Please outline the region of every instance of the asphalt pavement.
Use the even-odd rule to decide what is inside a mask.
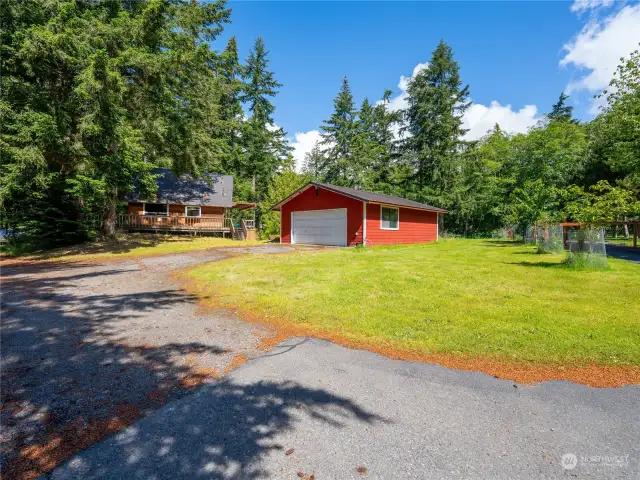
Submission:
[[[348,349],[325,341],[293,337],[261,357],[253,359],[219,381],[200,388],[197,392],[169,403],[127,429],[75,456],[46,477],[54,479],[191,479],[196,478],[245,479],[269,478],[286,479],[421,479],[640,478],[640,386],[607,389],[592,388],[563,381],[546,382],[529,387],[480,373],[450,370],[437,365],[391,360],[370,352]]]

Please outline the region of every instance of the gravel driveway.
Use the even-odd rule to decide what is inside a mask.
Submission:
[[[256,348],[267,331],[240,321],[229,312],[197,313],[196,299],[183,292],[171,278],[172,270],[227,257],[231,253],[280,253],[290,250],[285,245],[212,249],[207,251],[101,264],[42,263],[2,269],[1,391],[2,395],[1,435],[3,478],[28,478],[47,470],[72,454],[98,441],[165,403],[190,393],[195,387],[213,380],[231,364],[237,364],[258,354]]]

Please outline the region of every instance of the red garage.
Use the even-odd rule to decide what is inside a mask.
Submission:
[[[272,210],[280,210],[281,220],[280,243],[350,246],[364,244],[368,246],[392,244],[406,244],[432,242],[438,240],[438,218],[445,210],[399,197],[368,192],[350,188],[334,186],[315,182],[312,181],[274,206]]]

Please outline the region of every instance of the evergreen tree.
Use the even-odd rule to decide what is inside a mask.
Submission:
[[[552,111],[546,116],[552,121],[569,121],[578,122],[572,118],[573,107],[565,104],[566,100],[570,97],[564,93],[561,93],[557,102],[552,106]]]
[[[380,103],[375,107],[374,114],[374,136],[375,140],[379,146],[377,153],[373,160],[373,177],[372,182],[375,186],[377,192],[388,194],[398,194],[397,189],[398,178],[396,164],[398,156],[398,141],[396,137],[402,120],[402,112],[398,110],[396,111],[390,111],[389,107],[392,91],[386,90]]]
[[[223,167],[224,171],[232,173],[241,171],[244,160],[244,146],[242,141],[243,121],[244,123],[241,99],[243,88],[242,76],[243,70],[239,62],[236,39],[235,37],[231,37],[219,58],[218,73],[223,80],[222,85],[223,90],[220,100],[220,116],[224,130],[224,137],[228,143]]]
[[[261,37],[258,37],[247,60],[244,74],[245,82],[243,100],[248,106],[251,115],[246,124],[245,133],[246,161],[243,169],[245,174],[252,180],[252,189],[257,201],[266,193],[270,179],[278,169],[290,160],[289,153],[290,149],[283,130],[274,126],[273,114],[275,108],[270,99],[276,95],[281,85],[275,80],[273,72],[269,71],[268,52]]]
[[[265,213],[263,217],[263,228],[262,233],[265,238],[271,239],[280,235],[280,212],[270,210],[273,206],[312,180],[309,174],[299,174],[289,167],[285,167],[283,170],[275,174],[272,181],[269,185],[267,193],[262,203],[261,208]]]
[[[332,184],[351,187],[355,185],[355,176],[359,174],[353,164],[354,144],[357,129],[356,120],[356,112],[354,106],[353,98],[348,80],[345,76],[340,90],[334,101],[334,112],[328,120],[324,121],[320,128],[322,132],[322,140],[320,144],[323,151],[324,160],[320,170],[323,181]]]
[[[313,180],[321,180],[320,173],[320,169],[323,162],[323,154],[318,145],[316,143],[311,151],[305,154],[304,162],[302,168],[302,172],[309,176]]]
[[[376,107],[365,98],[362,103],[357,115],[355,125],[355,133],[353,137],[353,152],[352,161],[350,166],[353,171],[352,186],[362,188],[368,190],[376,190],[377,186],[377,174],[376,170],[378,157],[380,157],[383,147],[378,141],[376,137]]]
[[[469,90],[468,86],[462,86],[457,62],[453,59],[453,50],[442,40],[433,53],[428,66],[417,73],[408,86],[408,108],[406,112],[407,130],[410,135],[406,142],[414,169],[414,182],[418,197],[422,200],[434,203],[445,208],[450,204],[449,194],[455,187],[456,176],[458,172],[459,155],[464,146],[462,138],[466,131],[462,127],[462,116],[470,104],[468,100]]]
[[[37,239],[50,223],[69,224],[81,219],[83,213],[104,212],[103,232],[107,235],[114,235],[117,202],[138,183],[143,191],[151,193],[155,184],[149,170],[156,165],[170,166],[179,173],[188,172],[198,175],[205,171],[218,169],[226,147],[218,113],[221,83],[211,70],[217,55],[208,47],[228,21],[230,12],[221,1],[202,4],[155,0],[147,2],[62,2],[7,0],[0,11],[2,18],[2,106],[4,131],[2,137],[2,188],[0,198],[3,214],[27,225]],[[47,209],[33,212],[33,218],[22,218],[22,205],[34,198],[47,199]],[[43,220],[48,211],[63,217],[65,222]]]

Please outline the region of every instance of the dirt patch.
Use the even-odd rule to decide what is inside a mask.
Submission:
[[[511,362],[495,358],[469,357],[458,355],[431,353],[403,348],[390,342],[383,342],[350,337],[342,332],[325,331],[305,325],[296,324],[282,319],[262,316],[245,308],[224,306],[211,296],[203,294],[204,289],[198,282],[182,276],[184,289],[201,298],[200,306],[203,311],[212,309],[218,311],[226,309],[238,314],[243,320],[266,327],[271,331],[269,335],[263,337],[258,347],[262,350],[269,350],[288,338],[308,336],[330,341],[346,347],[371,351],[392,359],[432,363],[458,370],[482,372],[501,379],[511,380],[523,384],[533,384],[545,381],[564,380],[593,387],[604,388],[640,384],[640,366],[624,366],[600,365],[590,362],[580,365],[563,365]]]
[[[33,479],[50,470],[76,453],[102,440],[111,434],[121,430],[129,425],[142,416],[141,410],[134,405],[128,404],[117,405],[115,414],[109,418],[88,420],[80,416],[74,421],[60,429],[53,432],[47,441],[22,448],[18,457],[9,462],[3,473],[8,478],[27,480]]]

